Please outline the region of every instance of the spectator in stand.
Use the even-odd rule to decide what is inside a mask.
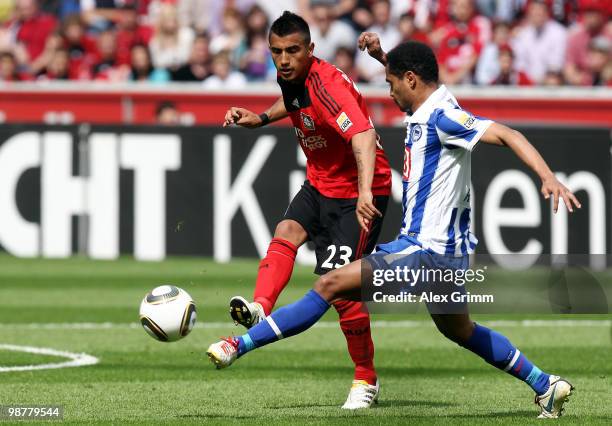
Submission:
[[[418,41],[429,45],[429,40],[427,32],[420,30],[416,25],[414,12],[406,12],[400,16],[398,24],[398,28],[400,35],[401,42],[410,41]]]
[[[260,34],[254,34],[247,39],[248,49],[242,57],[240,63],[240,69],[250,81],[256,81],[271,80],[276,77],[276,73],[274,65],[270,55],[267,37]]]
[[[209,46],[209,38],[206,34],[202,34],[195,37],[188,63],[180,67],[176,70],[172,72],[172,80],[185,82],[202,81],[208,77],[211,73]]]
[[[256,34],[267,36],[267,32],[269,27],[269,20],[266,14],[262,8],[258,5],[254,5],[247,13],[245,16],[245,21],[246,31],[247,37],[251,35]]]
[[[10,52],[3,51],[5,52],[0,52],[0,81],[6,82],[9,81],[20,81],[19,74],[17,71],[17,64],[14,55]]]
[[[509,85],[528,86],[533,84],[526,74],[521,71],[516,70],[514,64],[514,55],[512,49],[509,45],[503,45],[499,47],[498,59],[499,61],[499,71],[497,75],[493,80],[489,81],[489,84],[496,85]]]
[[[500,72],[500,48],[509,44],[511,39],[511,30],[509,25],[504,22],[499,22],[494,26],[493,33],[493,40],[487,44],[482,50],[478,60],[475,76],[475,83],[482,85],[487,85],[496,79]]]
[[[91,68],[94,64],[97,56],[97,49],[96,40],[91,36],[85,33],[85,28],[80,15],[76,14],[68,17],[62,22],[61,34],[63,39],[63,46],[67,49],[69,56],[69,73],[70,79],[91,79]]]
[[[474,5],[474,0],[452,0],[450,9],[452,20],[442,27],[440,33],[440,43],[437,50],[439,65],[440,80],[444,83],[450,84],[471,83],[472,79],[472,74],[481,51],[491,38],[491,32],[490,21],[485,17],[477,15]]]
[[[268,19],[266,14],[259,6],[255,5],[249,12],[246,17],[246,51],[240,59],[240,69],[250,81],[266,80],[267,78],[276,79],[276,71],[269,50],[267,33],[268,27]]]
[[[593,39],[589,46],[587,59],[589,83],[594,86],[612,86],[612,44],[609,38],[602,36],[598,36]]]
[[[117,61],[116,54],[116,35],[111,29],[98,34],[98,59],[92,69],[92,75],[95,80],[115,81],[125,81],[127,78],[130,70],[128,65],[121,66]]]
[[[257,1],[253,0],[180,0],[177,3],[181,25],[191,27],[198,33],[206,32],[212,37],[219,35],[223,29],[223,20],[224,12],[229,8],[237,10],[242,15],[246,15],[250,9]],[[282,10],[292,7],[293,0],[277,0],[278,5],[274,11],[274,20]],[[274,1],[268,0],[264,0],[265,3],[274,3]]]
[[[401,40],[400,34],[396,26],[391,24],[390,17],[391,4],[389,0],[375,0],[372,4],[371,8],[374,21],[373,25],[366,30],[369,32],[373,32],[379,35],[381,45],[384,51],[388,51],[395,47]],[[356,64],[360,79],[374,84],[385,84],[385,67],[365,52],[361,52],[357,57]]]
[[[57,50],[64,48],[64,42],[59,32],[52,32],[47,38],[45,42],[45,46],[41,54],[25,68],[32,76],[37,76],[45,70],[53,58]]]
[[[188,27],[180,26],[175,6],[169,3],[165,3],[161,6],[154,35],[149,44],[153,61],[153,65],[157,68],[165,68],[174,70],[187,63],[191,50],[195,35],[192,29]]]
[[[551,71],[547,71],[541,83],[541,85],[550,87],[554,87],[561,86],[565,84],[562,73],[561,72]]]
[[[148,47],[142,44],[135,44],[131,50],[131,71],[129,77],[130,81],[148,82],[155,83],[164,83],[170,81],[170,73],[165,69],[158,69],[153,66],[150,53]]]
[[[68,80],[70,76],[69,75],[69,54],[68,49],[62,48],[55,51],[49,63],[46,68],[44,73],[39,76],[39,80]]]
[[[117,62],[120,64],[129,64],[131,59],[131,50],[134,45],[141,44],[149,45],[151,39],[153,35],[153,28],[139,23],[138,10],[135,5],[126,4],[122,9],[122,13],[118,17],[116,24],[117,52]]]
[[[80,14],[81,10],[81,0],[41,0],[41,9],[45,12],[55,16],[61,21],[72,15]]]
[[[55,17],[40,11],[37,0],[15,0],[14,18],[5,24],[11,47],[20,65],[26,67],[34,63],[44,51],[47,39],[55,30],[57,26],[57,21]],[[46,64],[32,71],[35,73],[41,70]]]
[[[341,47],[337,49],[333,62],[334,65],[341,70],[353,81],[358,81],[359,77],[358,72],[355,66],[355,50],[350,49],[346,47]]]
[[[224,2],[221,2],[213,0],[181,0],[177,2],[177,9],[180,25],[183,26],[193,28],[197,33],[208,32],[210,33],[211,27],[216,22],[222,21],[221,20],[220,12],[225,5]]]
[[[82,18],[88,29],[90,31],[97,33],[110,29],[116,21],[120,19],[121,12],[120,8],[125,2],[118,0],[80,0],[80,6]]]
[[[156,108],[156,120],[157,124],[168,126],[172,126],[180,124],[180,113],[175,103],[174,102],[165,100],[159,103]]]
[[[589,56],[589,47],[593,39],[597,37],[603,37],[612,41],[612,25],[608,19],[605,1],[601,0],[582,0],[580,3],[581,21],[577,24],[569,31],[567,43],[567,51],[564,68],[564,74],[565,78],[569,84],[578,85],[589,85],[592,81],[592,76],[590,75]]]
[[[434,46],[438,46],[446,33],[446,25],[452,21],[452,0],[415,0],[410,10],[415,14],[415,24],[419,29],[428,33],[428,37]]]
[[[220,52],[213,57],[212,68],[213,74],[203,82],[203,87],[206,89],[239,89],[244,87],[248,83],[245,77],[242,73],[232,70],[230,58],[228,52]]]
[[[255,0],[256,4],[263,9],[267,16],[269,22],[272,22],[280,16],[284,10],[292,11],[305,19],[307,22],[311,22],[310,7],[310,0]]]
[[[526,73],[535,84],[541,84],[548,72],[558,73],[562,71],[566,47],[566,29],[560,24],[551,18],[548,5],[544,0],[532,0],[528,7],[525,24],[519,31],[512,43],[516,58],[517,69]]]
[[[246,48],[246,34],[242,15],[235,9],[229,8],[223,13],[222,28],[222,32],[211,39],[210,50],[214,54],[224,51],[229,53],[232,66],[238,68],[240,65],[240,59]]]
[[[314,54],[321,59],[331,62],[338,48],[343,47],[354,48],[357,36],[350,25],[342,21],[333,19],[333,7],[331,4],[318,0],[310,2],[312,3],[311,11],[313,23],[310,28],[311,34],[311,38],[315,45],[315,49]]]
[[[358,1],[357,6],[351,14],[351,18],[349,22],[355,31],[360,34],[367,29],[371,27],[374,23],[374,17],[372,16],[372,12],[369,1]]]
[[[478,10],[485,16],[498,23],[511,24],[521,12],[521,8],[526,0],[476,0]]]
[[[567,27],[575,18],[577,10],[577,3],[582,0],[546,0],[547,5],[549,6],[549,10],[552,19]],[[529,2],[534,0],[527,0],[526,3],[528,8]]]
[[[0,81],[8,82],[11,81],[16,81],[31,80],[30,76],[26,74],[19,73],[18,69],[18,65],[16,60],[12,52],[5,52],[0,52]]]
[[[333,20],[342,20],[346,22],[351,22],[352,15],[356,8],[358,8],[359,3],[363,3],[363,1],[353,0],[311,0],[311,4],[315,2],[326,3],[331,6],[330,12]]]

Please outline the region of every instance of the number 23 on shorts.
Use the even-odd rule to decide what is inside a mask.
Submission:
[[[352,250],[350,246],[343,245],[339,246],[334,245],[330,245],[326,248],[330,255],[326,259],[321,266],[323,268],[330,269],[334,269],[339,268],[348,264],[351,262]],[[339,262],[337,263],[330,262],[336,257],[336,253],[340,254],[339,255]]]

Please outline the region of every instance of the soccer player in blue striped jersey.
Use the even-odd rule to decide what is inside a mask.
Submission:
[[[227,367],[237,358],[256,348],[299,333],[313,325],[336,300],[360,297],[364,271],[408,266],[416,270],[425,264],[434,268],[462,270],[469,266],[468,255],[473,252],[477,241],[470,231],[470,204],[471,152],[478,142],[508,147],[542,179],[541,191],[546,200],[553,196],[553,208],[556,213],[561,199],[570,212],[581,207],[574,194],[558,181],[542,157],[522,134],[503,125],[476,117],[461,108],[457,101],[444,85],[438,84],[438,65],[433,51],[427,45],[407,41],[385,54],[375,33],[362,33],[358,46],[385,65],[391,96],[401,110],[407,112],[403,188],[403,217],[399,237],[390,243],[379,245],[374,254],[321,276],[311,291],[298,301],[277,310],[243,336],[225,339],[210,346],[206,354],[218,368]],[[555,418],[561,415],[563,406],[573,388],[566,379],[543,372],[503,335],[471,320],[465,306],[459,313],[437,312],[428,304],[433,321],[444,336],[476,354],[495,367],[527,383],[536,393],[535,401],[541,409],[540,418]]]

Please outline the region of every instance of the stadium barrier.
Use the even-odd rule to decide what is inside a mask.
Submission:
[[[219,125],[228,106],[240,106],[259,112],[263,111],[279,97],[280,91],[276,84],[252,84],[238,91],[232,90],[203,91],[200,84],[128,84],[61,82],[45,83],[0,83],[0,122],[21,123],[71,124],[86,122],[94,124],[129,124],[150,125],[156,122],[155,112],[160,101],[167,100],[175,103],[181,113],[181,123],[188,125]],[[455,86],[451,88],[463,107],[477,115],[509,123],[560,124],[609,126],[612,121],[612,89],[602,88],[571,88],[567,87],[539,88]],[[364,95],[372,118],[376,125],[392,126],[401,124],[404,116],[391,99],[387,87],[358,85]],[[290,122],[285,120],[276,124],[282,126],[289,126]]]
[[[97,259],[112,259],[126,253],[142,260],[160,260],[169,255],[208,256],[225,263],[235,257],[263,256],[274,229],[290,200],[305,179],[305,160],[290,129],[275,127],[253,130],[212,127],[83,126],[5,125],[0,128],[0,247],[16,256],[62,258],[78,253]],[[605,254],[612,243],[610,218],[611,190],[611,139],[608,127],[519,127],[542,153],[560,179],[576,192],[585,207],[571,216],[562,208],[553,217],[550,205],[541,197],[539,181],[508,149],[481,145],[473,154],[472,186],[473,228],[480,241],[477,252],[490,254],[497,263],[504,264],[504,253],[529,253],[526,266],[537,261],[539,254],[556,253]],[[378,129],[393,167],[393,192],[381,240],[393,240],[400,224],[402,155],[405,129],[388,127]],[[300,263],[313,263],[313,252],[305,247],[297,258]],[[601,256],[594,256],[591,267],[604,267]]]

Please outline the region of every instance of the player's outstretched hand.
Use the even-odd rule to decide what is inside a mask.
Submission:
[[[359,49],[363,51],[367,49],[368,54],[383,64],[386,64],[386,55],[382,48],[378,34],[373,32],[362,32],[358,39],[358,45]]]
[[[262,123],[262,121],[258,114],[257,114],[244,108],[236,107],[231,107],[226,113],[224,118],[223,127],[226,127],[233,124],[248,128],[252,128],[259,127]]]
[[[368,226],[370,222],[377,216],[382,217],[382,213],[376,208],[373,202],[373,195],[370,193],[364,194],[360,193],[357,203],[356,210],[357,219],[359,224],[364,231],[368,232]]]
[[[552,194],[553,198],[553,212],[557,214],[559,202],[559,198],[562,198],[569,212],[573,212],[573,207],[581,208],[581,205],[573,193],[566,187],[553,175],[543,181],[541,191],[545,199],[549,199]]]

